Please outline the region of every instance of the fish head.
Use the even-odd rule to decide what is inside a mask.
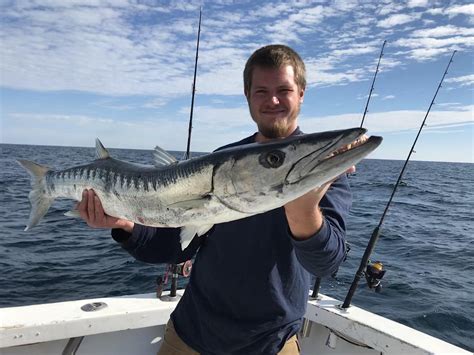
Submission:
[[[355,142],[366,133],[366,129],[358,128],[293,136],[283,139],[262,143],[257,143],[234,148],[235,152],[228,157],[221,165],[215,168],[214,179],[214,195],[230,208],[245,213],[260,213],[268,210],[272,207],[277,208],[313,189],[317,188],[339,176],[361,160],[376,148],[382,141],[381,137],[372,136],[365,141],[357,144]]]

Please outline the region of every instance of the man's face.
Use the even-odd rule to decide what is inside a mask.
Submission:
[[[295,81],[293,67],[289,65],[277,69],[269,68],[255,67],[252,74],[252,82],[250,90],[246,95],[249,106],[251,116],[258,126],[259,132],[257,136],[257,141],[263,141],[268,139],[288,137],[297,127],[297,118],[304,95],[304,89],[299,88]]]

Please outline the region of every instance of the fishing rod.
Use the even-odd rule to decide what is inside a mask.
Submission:
[[[385,40],[384,40],[378,60],[377,66],[374,75],[369,93],[367,101],[365,107],[362,119],[360,126],[362,128],[368,108],[374,87],[375,82],[377,75],[379,71],[380,62],[383,55],[383,51],[387,41]],[[313,292],[312,290],[311,298],[315,299],[318,295],[321,283],[321,277],[316,277],[315,283],[313,287]],[[346,257],[350,249],[350,245],[346,244]],[[332,275],[335,276],[335,274]]]
[[[196,50],[195,60],[194,75],[192,89],[192,97],[191,102],[190,115],[188,133],[187,147],[185,157],[184,159],[189,159],[190,157],[190,145],[191,141],[192,123],[193,116],[194,102],[196,87],[197,66],[198,64],[198,56],[200,39],[201,25],[202,11],[202,7],[200,8],[199,19],[198,32]]]
[[[384,48],[387,41],[385,39],[384,41],[381,50],[378,60],[377,66],[374,75],[373,80],[371,86],[366,104],[363,115],[362,120],[360,126],[361,129],[363,126],[366,114],[368,112],[368,108],[369,104],[372,94],[373,90],[374,90],[374,86],[377,75],[379,71],[379,67],[383,53]]]
[[[456,50],[454,50],[434,95],[411,148],[393,190],[379,223],[372,233],[370,240],[365,251],[358,270],[355,276],[344,302],[340,308],[345,309],[349,307],[353,296],[360,280],[365,274],[369,282],[371,280],[376,282],[379,281],[385,272],[381,263],[375,263],[373,266],[368,264],[370,256],[380,235],[380,229],[390,206],[396,191],[400,183],[412,153],[414,152],[414,149],[435,100],[454,57]],[[372,288],[370,284],[368,286]],[[367,272],[365,271],[367,267]]]
[[[177,282],[179,274],[187,278],[190,275],[192,264],[190,260],[188,260],[184,263],[180,264],[169,264],[165,278],[159,276],[156,281],[157,285],[157,296],[165,301],[172,301],[178,299],[177,290]],[[200,36],[201,30],[202,10],[201,6],[199,16],[198,33],[197,40],[194,71],[192,90],[192,94],[189,123],[186,153],[182,159],[186,160],[190,158],[190,149],[194,103],[196,88],[196,82]],[[163,289],[163,285],[167,283],[168,275],[171,271],[171,286],[169,295],[165,297],[160,297]]]

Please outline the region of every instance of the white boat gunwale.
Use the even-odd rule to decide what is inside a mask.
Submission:
[[[152,293],[117,297],[101,298],[6,308],[0,308],[0,354],[16,354],[14,350],[43,343],[60,341],[63,348],[69,339],[81,337],[90,338],[101,335],[110,340],[111,333],[123,334],[127,331],[146,329],[148,345],[153,339],[152,335],[160,336],[177,302],[163,302]],[[310,349],[325,347],[325,351],[334,351],[326,345],[332,341],[338,350],[352,349],[358,353],[374,354],[379,353],[442,354],[472,354],[472,353],[439,339],[355,306],[343,310],[338,307],[342,302],[320,294],[319,300],[309,300],[305,316],[312,326],[308,331],[309,337],[301,337],[302,353],[312,354]],[[108,306],[92,313],[81,310],[81,306],[94,302],[105,302]],[[182,295],[183,290],[178,290],[178,295]]]

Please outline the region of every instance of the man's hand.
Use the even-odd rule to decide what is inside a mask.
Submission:
[[[134,226],[133,222],[106,215],[98,197],[92,189],[90,190],[84,190],[82,194],[82,200],[77,204],[76,208],[82,218],[90,227],[97,228],[120,228],[130,233],[132,232]]]
[[[325,184],[319,188],[313,190],[286,204],[284,207],[289,227],[292,234],[295,239],[302,240],[307,239],[319,231],[323,224],[323,215],[319,208],[319,203],[333,181]]]
[[[316,189],[315,189],[296,199],[288,203],[284,206],[287,219],[290,230],[294,238],[300,240],[307,239],[319,231],[323,224],[323,215],[319,207],[319,203],[335,179]],[[340,153],[351,148],[355,144],[359,144],[365,142],[368,138],[365,134],[356,141],[354,143],[340,149],[337,153]],[[347,174],[355,173],[356,169],[354,165],[345,172]]]

